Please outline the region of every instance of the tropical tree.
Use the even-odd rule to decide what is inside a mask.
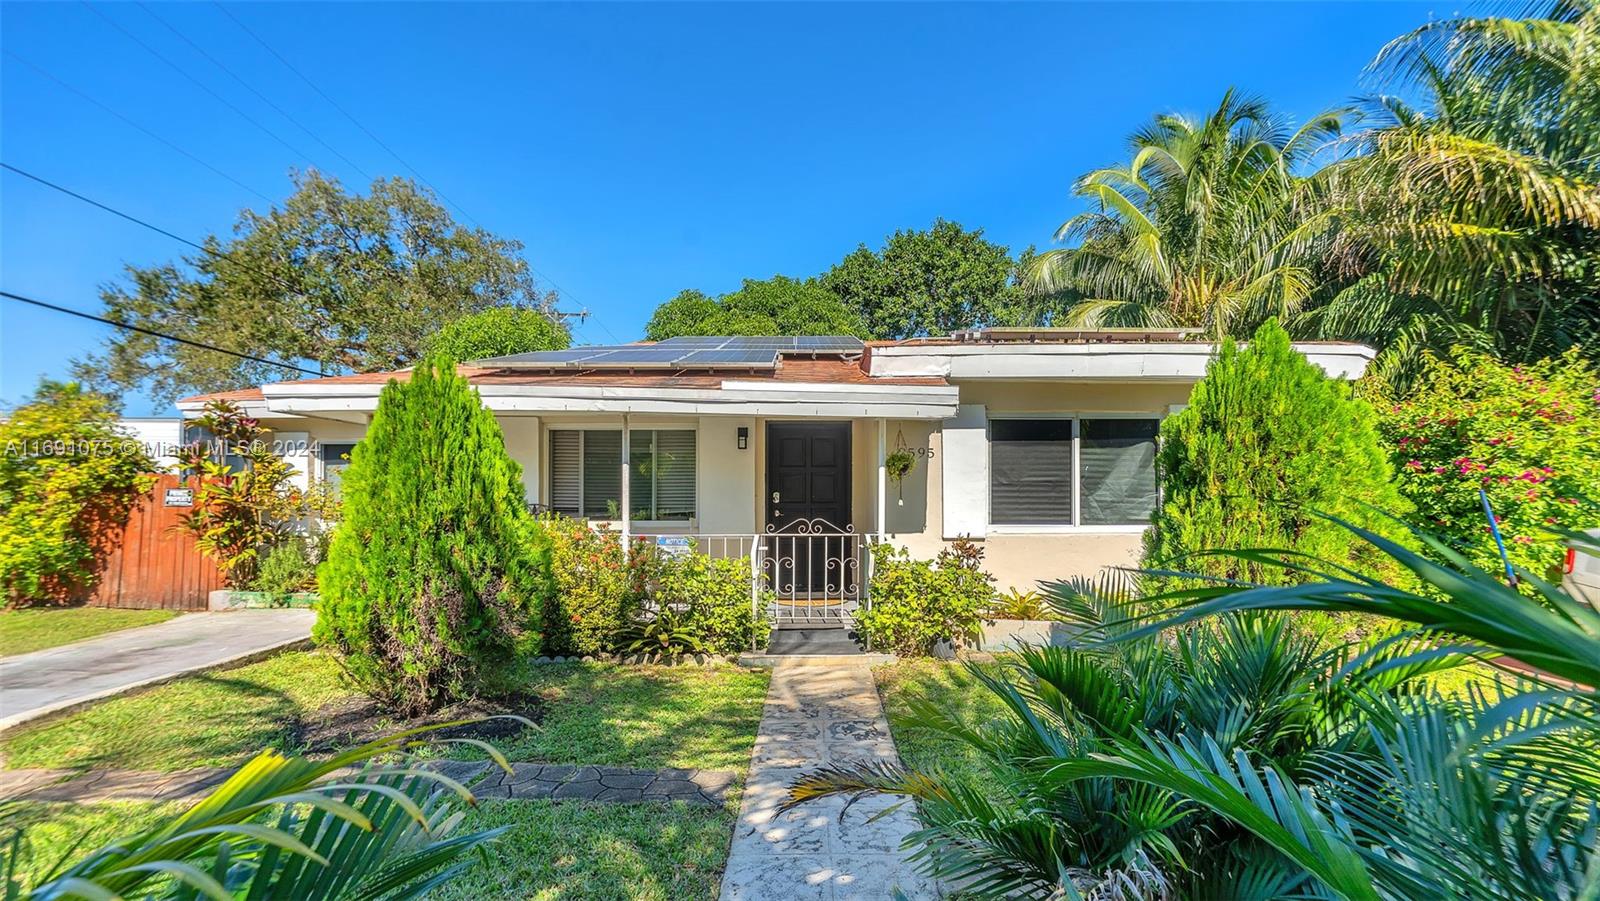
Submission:
[[[696,290],[686,290],[658,307],[646,327],[646,338],[657,341],[680,336],[709,335],[852,335],[866,338],[868,331],[862,319],[816,279],[801,280],[779,275],[764,280],[745,279],[740,289],[714,299]]]
[[[537,351],[564,349],[570,345],[571,337],[565,325],[548,312],[524,307],[507,306],[491,308],[467,315],[449,323],[428,341],[427,347],[429,355],[437,355],[454,362],[464,362],[493,357]]]
[[[1355,526],[1347,527],[1412,574],[1421,589],[1400,588],[1321,562],[1262,548],[1230,553],[1299,570],[1288,587],[1262,587],[1216,578],[1196,590],[1140,600],[1126,578],[1053,585],[1051,599],[1072,634],[1068,646],[1027,649],[996,667],[969,664],[969,673],[1001,703],[1004,716],[969,723],[931,699],[912,705],[915,724],[973,748],[984,762],[979,773],[909,772],[897,766],[832,767],[792,785],[791,804],[830,794],[892,793],[916,798],[925,828],[911,837],[924,869],[981,897],[1106,898],[1579,899],[1600,888],[1600,697],[1591,686],[1600,684],[1600,611],[1529,574],[1539,598],[1527,599],[1426,534],[1417,534],[1429,557]],[[1283,609],[1379,614],[1398,624],[1385,638],[1327,650],[1278,612]],[[1505,667],[1500,678],[1446,698],[1432,683],[1436,675],[1474,660]]]
[[[1386,88],[1422,95],[1417,107],[1386,93],[1365,102],[1366,128],[1350,138],[1356,153],[1320,175],[1330,209],[1342,223],[1332,257],[1350,285],[1306,325],[1319,336],[1369,339],[1389,349],[1379,361],[1379,372],[1403,387],[1423,363],[1420,351],[1464,345],[1514,361],[1534,360],[1576,346],[1593,352],[1600,329],[1600,48],[1600,11],[1591,0],[1562,0],[1531,5],[1532,17],[1478,16],[1433,21],[1386,45],[1370,69]]]
[[[103,353],[78,363],[74,371],[85,383],[120,390],[144,389],[155,400],[252,386],[283,378],[283,369],[195,346],[201,344],[258,357],[270,357],[331,373],[396,369],[419,361],[431,335],[465,314],[502,305],[550,311],[555,296],[538,290],[520,243],[457,223],[431,192],[404,178],[376,179],[363,195],[313,170],[293,175],[294,190],[280,208],[241,211],[231,236],[209,236],[204,249],[178,263],[128,267],[126,281],[106,286],[101,293],[106,318],[197,343],[165,342],[147,333],[119,329],[108,336]]]
[[[1331,212],[1316,205],[1314,191],[1298,173],[1327,141],[1340,133],[1347,115],[1338,111],[1321,114],[1293,130],[1261,100],[1241,97],[1230,90],[1211,114],[1200,120],[1165,114],[1132,136],[1132,160],[1126,165],[1095,170],[1079,178],[1073,191],[1094,206],[1062,224],[1055,237],[1076,245],[1039,254],[1028,280],[1035,293],[1070,295],[1055,324],[1088,327],[1194,327],[1211,336],[1244,335],[1271,315],[1287,319],[1312,304],[1323,284],[1319,268],[1334,222]]]
[[[982,229],[968,230],[957,223],[938,218],[928,230],[898,230],[875,252],[863,244],[820,277],[821,283],[864,318],[873,337],[899,339],[989,325],[1017,325],[1025,318],[1026,301],[1013,278],[1017,268],[1006,247],[985,239]]]

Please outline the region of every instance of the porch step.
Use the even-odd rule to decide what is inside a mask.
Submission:
[[[767,654],[787,656],[798,655],[840,655],[863,654],[864,650],[854,631],[842,625],[825,625],[790,623],[780,623],[771,633]]]

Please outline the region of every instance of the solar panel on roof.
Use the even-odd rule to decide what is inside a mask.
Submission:
[[[860,351],[863,343],[849,336],[681,336],[650,344],[595,346],[518,354],[475,361],[480,364],[564,368],[678,367],[682,368],[729,367],[771,368],[782,353],[839,353]]]

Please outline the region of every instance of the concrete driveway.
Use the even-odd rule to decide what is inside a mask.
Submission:
[[[0,731],[33,719],[135,688],[255,656],[308,639],[316,614],[306,609],[259,609],[182,615],[164,623],[115,632],[71,644],[0,659]]]

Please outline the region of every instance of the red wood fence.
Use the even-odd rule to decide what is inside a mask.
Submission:
[[[177,475],[160,475],[150,493],[131,512],[119,538],[113,536],[96,587],[88,603],[92,606],[150,609],[205,610],[209,592],[226,586],[215,564],[196,549],[194,537],[174,527],[193,507],[183,506],[185,484]]]

